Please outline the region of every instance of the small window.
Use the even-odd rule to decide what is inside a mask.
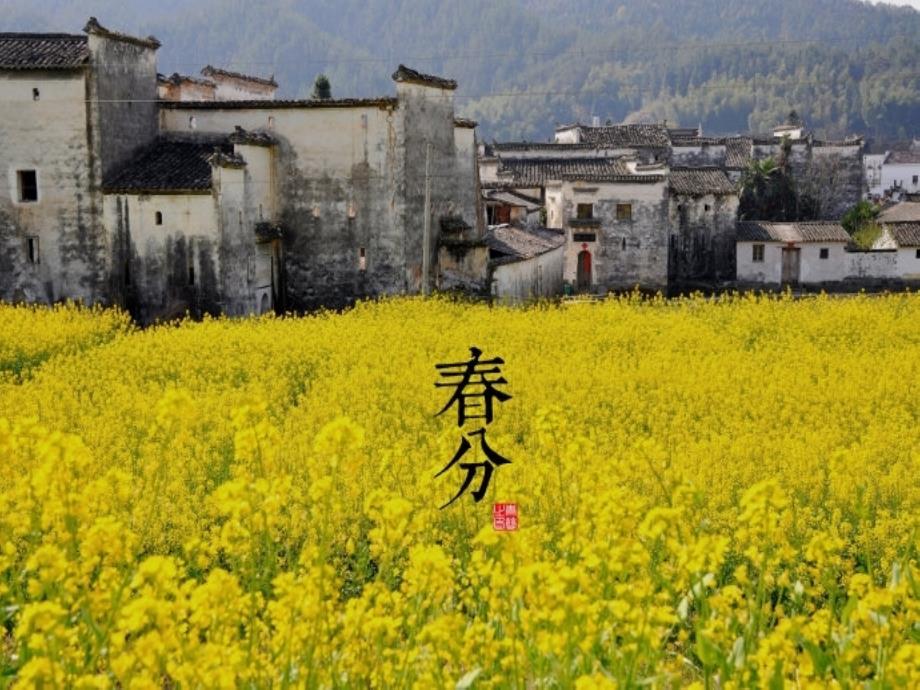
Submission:
[[[155,215],[155,223],[158,227],[159,226],[163,224],[163,217],[162,212],[156,210]]]
[[[19,170],[17,174],[18,197],[20,202],[36,202],[38,199],[37,174],[35,170]]]
[[[195,286],[195,270],[193,264],[189,264],[188,269],[188,286]]]
[[[624,236],[621,241],[621,248],[624,252],[626,249],[626,239]]]
[[[707,204],[703,206],[706,212],[712,211],[711,210],[711,205]]]
[[[617,220],[622,221],[627,221],[632,220],[632,208],[631,204],[617,204],[616,209],[616,214]]]
[[[39,237],[27,237],[27,256],[29,264],[40,264],[39,245]]]
[[[819,258],[822,259],[828,259],[829,257],[829,248],[821,248],[819,252]]]
[[[130,287],[132,282],[130,260],[126,259],[124,262],[124,284],[126,287]]]
[[[920,248],[918,248],[917,250],[916,248],[915,258],[920,259]]]
[[[366,271],[366,252],[364,247],[359,247],[359,271]]]
[[[356,207],[353,202],[349,202],[347,210],[347,217],[350,219],[354,219],[356,216]]]
[[[588,204],[582,203],[577,205],[577,213],[576,217],[580,220],[588,220],[593,219],[593,204]]]
[[[188,121],[189,129],[193,130],[197,128],[197,121],[195,116],[190,116]]]
[[[269,116],[268,119],[268,129],[273,129],[275,124],[275,120],[274,116]]]
[[[752,262],[764,262],[764,257],[765,245],[761,244],[754,244],[752,247]]]
[[[40,100],[40,90],[37,88],[33,88],[32,91],[32,96],[34,101],[36,101]]]
[[[596,242],[596,233],[573,233],[573,241],[578,243]]]
[[[912,178],[912,184],[916,186],[920,181],[920,175],[914,175]]]

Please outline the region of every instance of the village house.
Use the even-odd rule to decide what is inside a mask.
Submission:
[[[400,66],[393,76],[397,95],[371,99],[275,100],[275,81],[206,67],[202,79],[157,77],[156,41],[110,32],[92,18],[82,34],[0,34],[0,168],[7,171],[9,183],[0,196],[0,299],[48,302],[69,298],[126,305],[143,322],[183,313],[259,313],[269,310],[343,306],[360,297],[425,291],[440,284],[439,243],[442,229],[462,227],[470,241],[481,241],[483,209],[477,186],[475,123],[455,117],[453,94],[457,83]]]
[[[882,229],[882,236],[878,239],[873,248],[879,250],[895,250],[897,255],[897,275],[905,281],[920,281],[920,201],[909,201],[887,208],[879,215],[878,222]]]
[[[558,129],[555,143],[518,142],[487,145],[481,148],[480,173],[485,200],[500,198],[508,205],[488,215],[488,221],[505,220],[513,213],[524,215],[511,204],[510,194],[538,201],[543,205],[541,221],[548,227],[566,231],[564,279],[577,291],[599,291],[634,288],[671,289],[734,279],[734,229],[738,203],[737,190],[723,170],[712,166],[710,158],[700,158],[701,167],[684,166],[672,168],[667,164],[670,132],[664,125],[577,125]]]
[[[563,273],[565,237],[562,232],[545,228],[507,225],[498,225],[488,229],[485,238],[489,251],[489,272],[492,296],[499,302],[514,304],[561,294],[563,289]]]
[[[899,200],[906,198],[906,195],[920,193],[920,140],[914,140],[909,148],[902,150],[888,151],[883,154],[874,154],[865,156],[865,171],[868,189],[868,197],[877,199],[889,197]]]
[[[779,223],[757,222],[739,222],[737,232],[737,279],[740,284],[765,285],[771,286],[826,283],[842,281],[848,276],[850,270],[845,251],[851,237],[839,223],[819,222]]]
[[[865,187],[863,161],[863,139],[856,137],[835,141],[818,139],[807,128],[803,120],[793,111],[784,123],[776,126],[770,135],[749,135],[722,137],[686,136],[673,136],[670,158],[671,166],[715,166],[723,169],[733,183],[739,183],[745,169],[750,161],[771,158],[778,164],[786,163],[800,191],[809,195],[817,202],[820,219],[838,220],[862,198]]]

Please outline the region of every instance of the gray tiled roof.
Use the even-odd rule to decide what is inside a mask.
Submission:
[[[742,136],[740,137],[730,137],[725,140],[726,148],[726,153],[725,168],[737,170],[745,168],[751,160],[752,154],[752,138]]]
[[[277,87],[278,85],[273,76],[266,78],[249,75],[222,69],[208,65],[201,70],[201,74],[207,77],[222,77],[236,79],[273,87]]]
[[[77,69],[88,63],[89,59],[88,36],[59,33],[0,33],[0,70],[52,69]]]
[[[672,194],[693,196],[709,194],[720,195],[735,194],[736,190],[722,170],[714,167],[704,168],[672,168],[670,175],[670,189]]]
[[[457,88],[457,82],[453,80],[422,73],[400,64],[392,76],[393,80],[398,82],[415,83],[432,86],[449,90],[453,90]]]
[[[667,128],[663,125],[628,124],[626,125],[613,125],[594,127],[580,126],[581,142],[601,147],[648,147],[665,148],[671,144]]]
[[[499,173],[510,173],[514,182],[522,186],[542,186],[546,181],[562,179],[569,176],[614,175],[629,175],[629,170],[620,159],[598,158],[534,158],[506,159],[502,158]]]
[[[489,228],[484,237],[491,253],[498,255],[492,260],[496,263],[508,263],[527,259],[545,253],[561,246],[566,241],[563,231],[550,229],[508,225],[500,225]]]
[[[137,154],[134,159],[104,179],[103,188],[106,192],[147,193],[202,192],[211,190],[212,172],[211,158],[216,149],[226,156],[232,156],[232,147],[227,143],[217,146],[211,141],[205,143],[160,139]]]
[[[754,221],[744,221],[737,224],[737,241],[770,242],[794,242],[798,243],[821,242],[850,242],[850,236],[839,223],[817,221],[813,222],[781,223]]]
[[[885,161],[886,164],[920,164],[920,150],[916,149],[910,149],[912,150],[893,151],[889,154]]]
[[[888,225],[887,228],[895,242],[900,247],[920,247],[920,221],[913,223],[897,223]]]
[[[901,202],[882,211],[878,218],[879,222],[884,223],[920,222],[920,202]]]

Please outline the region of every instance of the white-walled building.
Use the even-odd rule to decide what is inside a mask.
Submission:
[[[739,283],[762,284],[775,286],[785,284],[812,284],[842,281],[849,275],[849,266],[846,249],[851,237],[840,224],[824,222],[775,223],[766,222],[739,222],[737,233],[737,279]]]
[[[0,173],[8,176],[0,189],[0,300],[46,302],[70,299],[126,306],[144,322],[184,313],[259,313],[269,308],[302,310],[346,306],[363,297],[421,292],[441,281],[439,244],[443,228],[466,227],[464,241],[482,242],[483,214],[477,179],[475,123],[457,118],[454,103],[456,82],[400,66],[393,75],[396,95],[368,99],[274,100],[275,81],[206,67],[203,81],[157,77],[157,39],[128,36],[107,29],[91,18],[82,34],[0,34]],[[158,89],[177,88],[172,98],[157,99]]]
[[[561,231],[533,227],[506,225],[489,227],[485,237],[490,256],[489,269],[492,296],[502,303],[519,303],[535,299],[553,297],[563,292],[563,271],[565,236]]]
[[[878,221],[882,228],[882,235],[876,243],[874,248],[893,250],[897,252],[898,275],[905,280],[920,280],[920,202],[902,202],[883,211],[879,216]]]

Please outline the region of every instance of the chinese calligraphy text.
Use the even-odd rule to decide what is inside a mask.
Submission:
[[[436,416],[440,416],[453,406],[457,405],[458,425],[462,430],[469,421],[481,427],[463,434],[458,448],[450,462],[435,476],[439,477],[459,463],[459,467],[466,472],[461,488],[453,498],[440,508],[446,508],[464,494],[481,470],[482,476],[478,486],[472,493],[475,502],[480,502],[486,493],[495,467],[510,464],[510,461],[491,448],[486,440],[486,427],[493,421],[494,401],[502,403],[510,400],[512,396],[499,389],[508,382],[501,374],[500,366],[505,362],[499,357],[487,360],[481,359],[483,352],[475,347],[470,347],[471,359],[465,362],[437,364],[441,380],[435,383],[436,387],[453,388],[454,392],[446,404]],[[485,458],[478,462],[459,462],[472,449],[471,438],[478,441],[480,449]]]

